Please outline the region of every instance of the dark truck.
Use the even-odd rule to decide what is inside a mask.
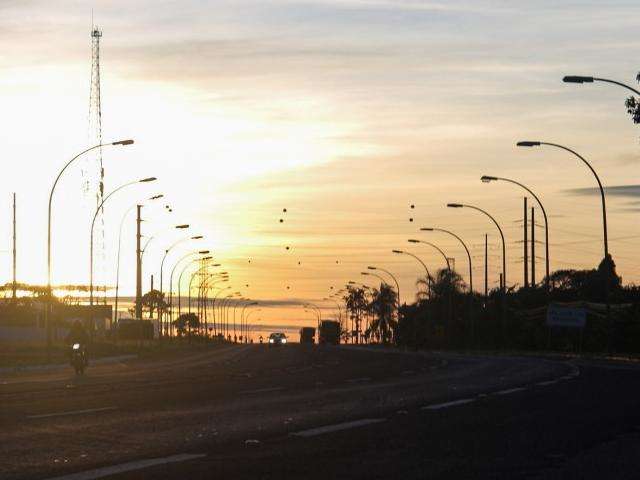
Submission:
[[[331,320],[323,320],[320,325],[319,332],[319,344],[332,344],[337,345],[340,341],[340,326],[339,322]]]
[[[315,342],[315,335],[316,329],[313,327],[302,327],[300,330],[300,343],[303,344],[314,344]]]

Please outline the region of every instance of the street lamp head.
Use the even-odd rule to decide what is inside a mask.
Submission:
[[[578,76],[572,75],[574,76],[564,76],[563,78],[563,82],[568,83],[580,83],[578,84],[587,83],[593,83],[594,81],[594,77],[590,76]]]
[[[189,224],[182,224],[180,225],[176,225],[175,228],[178,229],[185,229],[189,228]]]
[[[400,250],[394,250],[396,249],[392,250],[392,253],[400,254],[404,253],[404,252]]]
[[[354,281],[349,281],[348,284],[350,285],[354,285],[357,283]]]
[[[134,143],[134,140],[130,139],[126,139],[128,140],[124,140],[112,142],[112,145],[119,145],[123,146],[130,145]]]
[[[202,257],[201,260],[209,260],[213,258],[212,256],[205,256],[207,257]]]
[[[431,227],[424,227],[419,230],[423,231],[434,231],[435,229]]]
[[[456,203],[449,203],[448,202],[447,207],[452,208],[462,208],[463,206],[462,204]]]
[[[149,199],[152,200],[156,200],[164,197],[164,195],[163,194],[160,194],[153,196]]]
[[[377,270],[377,267],[373,266],[367,266],[367,269],[372,270]]]
[[[492,181],[497,181],[498,179],[498,178],[494,176],[489,176],[485,175],[481,177],[481,181],[484,183],[489,183]]]
[[[199,254],[204,255],[209,254],[210,252],[210,250],[202,250],[198,252]]]
[[[152,182],[157,180],[157,177],[149,177],[139,180],[139,183],[145,183]]]
[[[516,145],[520,147],[527,147],[540,146],[542,142],[538,141],[518,141]]]
[[[361,272],[361,275],[370,275],[369,272]]]
[[[420,243],[420,240],[414,239],[409,239],[408,242],[411,243]]]
[[[193,236],[192,235],[191,240],[198,240],[203,238],[203,236],[202,235],[196,235],[198,236]]]

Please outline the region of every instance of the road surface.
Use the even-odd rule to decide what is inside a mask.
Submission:
[[[640,370],[634,366],[537,358],[408,353],[371,348],[307,347],[293,344],[278,348],[226,345],[160,360],[133,360],[91,367],[84,378],[75,378],[69,370],[8,374],[0,377],[0,479],[47,479],[82,480],[101,478],[124,480],[140,479],[281,478],[509,478],[638,478],[640,451]]]

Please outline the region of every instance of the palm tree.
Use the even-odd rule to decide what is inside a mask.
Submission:
[[[375,339],[385,344],[390,343],[393,338],[393,333],[397,325],[397,321],[394,314],[396,310],[395,306],[397,302],[397,296],[395,291],[388,284],[381,284],[379,290],[373,290],[372,299],[369,305],[370,310],[374,316],[370,326],[370,333]]]
[[[355,342],[359,344],[361,331],[361,324],[363,317],[368,312],[368,301],[366,292],[364,288],[359,287],[347,286],[347,292],[343,298],[345,302],[346,308],[352,323],[352,331],[355,331]]]
[[[427,299],[429,283],[431,287],[431,299],[436,300],[452,295],[462,294],[466,288],[463,279],[456,271],[447,269],[441,269],[436,274],[435,279],[419,278],[415,284],[420,288],[417,295],[419,300]]]

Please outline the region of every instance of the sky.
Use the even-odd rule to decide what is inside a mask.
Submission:
[[[404,249],[419,256],[433,272],[445,265],[439,253],[426,245],[408,244],[409,237],[432,241],[442,248],[468,282],[466,257],[458,241],[442,233],[418,232],[421,226],[454,230],[471,247],[475,289],[483,288],[484,234],[489,241],[489,285],[495,287],[501,270],[500,239],[492,223],[476,211],[445,208],[448,201],[474,205],[489,211],[504,229],[507,248],[507,284],[523,283],[523,191],[505,182],[481,184],[482,174],[511,178],[527,185],[539,195],[549,215],[551,268],[593,268],[603,257],[600,198],[591,172],[573,156],[551,147],[524,149],[514,146],[519,139],[539,140],[567,145],[590,160],[607,188],[610,249],[625,283],[638,283],[639,131],[624,110],[625,90],[605,84],[563,84],[564,74],[583,74],[615,79],[634,85],[639,66],[629,57],[640,46],[635,20],[640,12],[637,2],[543,1],[280,0],[276,1],[85,1],[0,0],[0,151],[5,173],[0,178],[0,279],[11,279],[11,194],[17,193],[18,280],[45,283],[47,200],[53,181],[65,162],[89,145],[88,125],[92,21],[103,30],[100,55],[103,140],[136,139],[133,146],[103,148],[106,192],[143,177],[157,176],[158,182],[130,186],[114,195],[104,209],[104,249],[98,249],[95,282],[115,285],[118,237],[121,241],[120,289],[126,296],[135,290],[135,221],[129,207],[144,202],[142,234],[154,237],[144,255],[145,291],[153,273],[157,288],[163,251],[186,234],[171,227],[188,222],[190,235],[205,235],[204,240],[182,242],[167,258],[164,274],[187,252],[206,248],[231,276],[232,291],[272,304],[261,313],[265,322],[314,321],[296,302],[314,301],[332,315],[330,302],[321,300],[350,280],[377,285],[359,273],[371,264],[391,271],[399,281],[402,301],[413,301],[423,267],[410,256],[392,254],[392,249]],[[83,191],[85,163],[77,163],[62,176],[53,200],[53,283],[89,283],[89,224],[95,207],[93,195]],[[536,244],[538,280],[544,272],[544,244]],[[153,203],[145,200],[160,192],[166,197]],[[544,228],[536,228],[537,240],[544,241]]]

